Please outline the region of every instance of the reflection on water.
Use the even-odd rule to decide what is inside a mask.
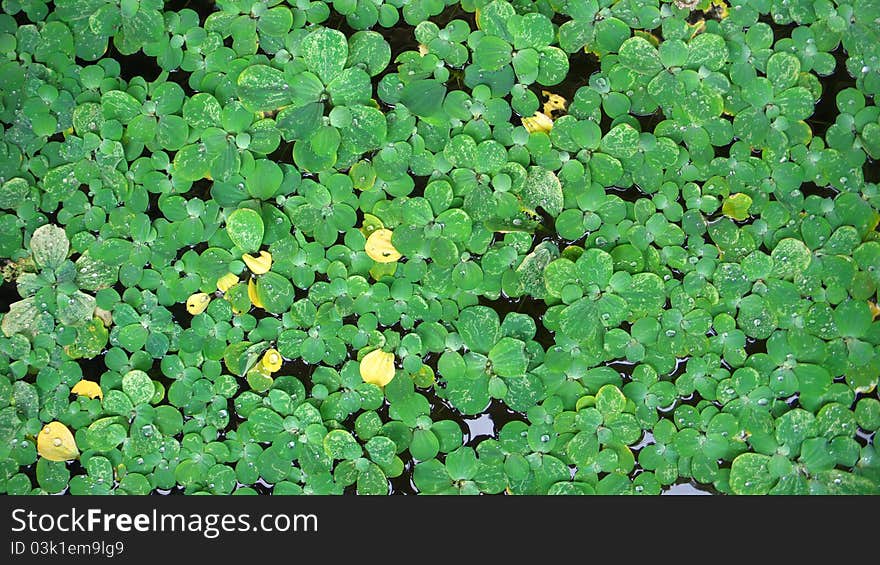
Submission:
[[[702,490],[696,485],[689,482],[681,483],[674,484],[664,489],[661,495],[677,495],[681,496],[706,495],[712,495],[712,493],[706,490]]]
[[[472,442],[478,438],[497,438],[496,434],[495,423],[490,413],[484,413],[474,418],[464,418],[463,421],[468,427],[467,437],[465,439],[465,444]]]

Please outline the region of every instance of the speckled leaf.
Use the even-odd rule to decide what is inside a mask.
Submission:
[[[544,277],[544,271],[549,263],[559,256],[558,248],[551,242],[542,242],[536,246],[532,252],[525,256],[522,262],[516,269],[517,281],[516,288],[520,293],[529,295],[538,298],[543,298],[546,293],[546,289]]]
[[[659,71],[663,68],[656,48],[644,38],[639,36],[635,36],[624,41],[620,48],[619,52],[620,62],[628,68],[642,74],[653,74]]]
[[[30,241],[30,246],[34,260],[38,266],[50,269],[58,267],[66,258],[69,252],[70,246],[69,241],[64,229],[51,224],[47,224],[38,228],[34,231]]]
[[[521,190],[524,205],[535,211],[539,206],[552,216],[557,216],[563,209],[563,193],[560,181],[553,172],[538,166],[529,167],[528,175]]]
[[[257,64],[245,68],[238,76],[236,80],[236,92],[243,106],[253,112],[269,111],[277,109],[291,102],[292,96],[290,85],[281,71],[267,65]]]
[[[773,271],[774,275],[783,278],[790,278],[806,270],[812,260],[812,255],[809,249],[803,242],[798,239],[792,238],[783,238],[776,246],[771,253],[771,257],[773,260]]]
[[[244,252],[251,253],[258,251],[262,242],[264,234],[264,224],[262,218],[258,212],[248,208],[242,208],[234,211],[230,214],[226,221],[226,226],[227,234],[234,244]]]
[[[324,27],[319,27],[303,39],[300,48],[300,53],[309,69],[317,75],[325,85],[330,83],[343,69],[348,57],[348,45],[345,35],[337,30]]]
[[[76,278],[76,282],[79,287],[84,290],[95,291],[112,286],[117,280],[118,267],[93,258],[87,249],[75,262],[77,270]]]
[[[480,353],[487,354],[500,335],[500,321],[496,311],[485,306],[473,306],[462,310],[455,324],[457,330],[468,349]]]
[[[734,459],[731,467],[730,478],[730,486],[734,494],[743,495],[756,495],[767,494],[776,481],[768,469],[770,457],[756,453],[743,453]]]
[[[293,286],[287,278],[274,272],[269,272],[262,275],[257,279],[256,288],[257,296],[267,312],[274,314],[283,314],[288,310],[293,302],[295,295],[295,291]]]
[[[0,328],[5,336],[10,337],[15,334],[20,333],[32,336],[36,334],[37,328],[37,317],[40,311],[37,307],[35,298],[31,297],[10,304],[8,312],[4,313]]]

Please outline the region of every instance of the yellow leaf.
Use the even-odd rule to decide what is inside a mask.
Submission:
[[[112,312],[103,309],[99,307],[96,307],[94,313],[95,316],[99,318],[105,327],[109,327],[112,323]]]
[[[372,278],[377,281],[387,276],[393,276],[396,271],[398,263],[394,262],[395,263],[376,263],[370,268],[369,272]]]
[[[249,254],[245,254],[241,257],[245,263],[253,274],[259,275],[264,274],[270,270],[272,263],[272,258],[271,254],[265,251],[260,251],[259,257],[256,258]]]
[[[45,426],[38,435],[37,440],[37,450],[40,456],[52,461],[66,461],[76,459],[80,453],[75,442],[74,436],[65,425],[57,421],[53,421]]]
[[[230,288],[240,281],[235,274],[230,272],[223,276],[218,279],[216,285],[219,291],[224,292],[224,293]]]
[[[368,213],[364,213],[364,217],[360,231],[367,239],[375,231],[379,229],[383,229],[384,225],[380,218]]]
[[[423,44],[420,43],[418,47],[418,51],[420,55],[424,56],[428,54],[429,50],[427,46]]]
[[[92,399],[97,398],[103,399],[103,392],[99,384],[93,381],[83,379],[74,385],[70,392],[78,395],[87,396]]]
[[[282,357],[276,349],[271,348],[265,352],[261,360],[261,364],[262,368],[265,372],[270,374],[276,372],[281,368],[283,361]]]
[[[248,282],[248,295],[252,304],[256,307],[260,308],[264,308],[264,306],[257,294],[255,281],[252,277]]]
[[[589,54],[596,56],[599,60],[604,55],[601,51],[593,49],[590,45],[585,45],[583,49],[584,53],[591,55]]]
[[[382,387],[386,386],[395,376],[394,359],[394,354],[383,351],[379,348],[368,353],[360,362],[360,375],[364,381]]]
[[[660,42],[659,38],[655,35],[649,32],[641,30],[634,30],[634,36],[639,36],[646,40],[650,43],[655,47],[659,47]]]
[[[402,256],[392,244],[391,240],[393,233],[390,229],[381,228],[371,233],[366,242],[365,246],[365,250],[368,256],[375,261],[381,263],[390,263],[399,260]]]
[[[553,120],[545,114],[541,112],[535,112],[533,116],[521,118],[522,124],[529,133],[542,132],[549,133],[553,126]]]
[[[706,26],[706,21],[702,18],[692,24],[687,25],[694,30],[692,32],[688,39],[691,40],[698,35],[703,32]]]
[[[869,225],[869,231],[875,231],[877,227],[880,222],[880,214],[874,213],[872,217],[871,221]]]
[[[880,316],[880,307],[874,302],[869,300],[868,303],[870,310],[872,314],[872,319],[876,320],[878,316],[879,314]]]
[[[719,20],[723,20],[729,16],[729,6],[722,0],[712,0],[707,8],[703,10],[706,14]]]
[[[210,296],[206,293],[200,292],[192,295],[186,300],[186,310],[192,315],[198,315],[205,311],[211,300]]]
[[[543,105],[543,113],[551,118],[554,116],[554,112],[558,111],[560,112],[565,111],[567,102],[565,98],[558,94],[543,90],[542,95],[548,99]]]

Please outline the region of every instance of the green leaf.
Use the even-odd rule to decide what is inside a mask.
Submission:
[[[628,39],[620,46],[619,55],[621,64],[641,74],[653,74],[663,69],[657,49],[645,39],[639,36],[635,36]]]
[[[532,252],[525,256],[521,264],[516,268],[517,282],[516,290],[521,294],[526,294],[536,298],[544,298],[546,291],[544,272],[548,265],[559,256],[558,248],[550,241],[539,243]]]
[[[60,293],[57,296],[57,306],[56,317],[61,324],[71,326],[75,326],[92,320],[96,305],[96,299],[92,296],[76,290],[68,296]]]
[[[122,387],[123,391],[129,398],[134,405],[149,403],[155,394],[155,388],[153,382],[145,372],[140,370],[133,370],[126,373],[122,379]]]
[[[521,193],[524,205],[533,210],[542,208],[552,216],[556,216],[563,210],[563,193],[560,181],[553,172],[538,166],[533,166],[528,169],[528,174],[522,186]]]
[[[361,456],[362,450],[360,446],[352,435],[348,431],[342,430],[332,430],[324,437],[323,442],[324,449],[329,456],[335,459],[348,460],[353,460]]]
[[[118,279],[118,267],[96,259],[92,257],[91,253],[87,250],[81,254],[75,263],[77,272],[75,281],[79,288],[84,290],[95,291],[110,287],[116,283]]]
[[[175,177],[183,181],[193,182],[207,177],[210,173],[210,161],[207,155],[207,149],[204,143],[196,143],[183,146],[176,152],[173,162],[173,173]]]
[[[600,145],[601,150],[619,159],[624,159],[632,157],[638,150],[639,134],[631,125],[624,123],[613,127],[602,139]]]
[[[565,308],[561,313],[559,318],[560,330],[565,336],[578,342],[597,343],[604,331],[598,316],[598,310],[595,302],[588,298],[581,298]]]
[[[274,440],[284,429],[283,420],[281,416],[267,407],[258,407],[250,413],[247,420],[248,428],[254,440],[260,442],[269,442]]]
[[[691,67],[704,67],[712,71],[717,71],[722,68],[728,57],[728,49],[722,36],[712,33],[702,33],[695,36],[688,44],[688,50],[687,65]]]
[[[768,58],[766,69],[766,76],[773,84],[777,91],[780,91],[796,84],[801,68],[800,61],[795,55],[785,52],[776,52]]]
[[[387,495],[389,488],[388,481],[384,473],[380,467],[374,463],[369,463],[364,471],[361,471],[358,476],[356,489],[359,495]]]
[[[236,91],[239,99],[244,107],[253,112],[262,112],[275,110],[291,102],[293,98],[292,88],[282,72],[266,65],[259,64],[247,67],[239,74],[236,80]]]
[[[455,326],[466,347],[472,351],[487,355],[500,336],[500,320],[496,311],[486,306],[474,306],[463,309],[460,313],[458,318],[455,322]]]
[[[448,493],[452,488],[452,481],[444,465],[435,459],[422,462],[416,464],[413,470],[413,482],[420,492],[426,494],[441,494]]]
[[[39,486],[49,494],[56,494],[61,492],[68,487],[68,482],[70,478],[70,473],[66,466],[65,462],[53,461],[40,457],[37,462],[36,469],[36,475]]]
[[[415,460],[422,461],[427,461],[433,459],[439,452],[440,444],[435,434],[430,430],[417,429],[413,433],[413,437],[408,449]]]
[[[291,282],[283,276],[273,272],[268,272],[258,277],[256,285],[257,296],[266,311],[273,314],[282,314],[288,311],[295,297],[295,291]]]
[[[351,115],[351,123],[346,127],[343,142],[353,154],[361,154],[378,148],[386,141],[387,131],[386,118],[378,109],[366,106],[353,106],[349,108]]]
[[[653,316],[661,314],[666,302],[666,296],[662,279],[654,273],[638,273],[633,275],[627,288],[619,294],[627,301],[627,305],[635,317]]]
[[[623,393],[615,385],[605,384],[596,392],[596,408],[606,419],[610,415],[622,412],[626,404],[626,399]]]
[[[749,210],[753,201],[751,197],[744,193],[737,193],[731,195],[725,199],[722,208],[722,213],[727,216],[735,220],[740,221],[746,220],[749,216]]]
[[[442,106],[446,93],[447,89],[440,81],[426,79],[413,81],[407,84],[400,93],[400,102],[410,110],[414,115],[426,118],[434,117],[442,113]]]
[[[792,238],[782,238],[770,254],[774,264],[773,271],[774,275],[781,278],[790,278],[797,274],[801,273],[807,269],[812,261],[812,253],[803,242],[798,239]]]
[[[524,375],[528,365],[524,342],[520,340],[508,337],[503,337],[492,347],[488,354],[492,367],[494,373],[503,377],[520,377]]]
[[[767,494],[776,481],[769,470],[770,457],[756,453],[742,453],[733,460],[730,473],[730,487],[734,494],[743,495],[758,495]]]
[[[376,76],[386,68],[391,59],[391,46],[377,31],[357,31],[349,39],[349,47],[348,66],[363,66],[370,76]]]
[[[80,358],[90,359],[101,354],[107,344],[109,333],[103,322],[96,317],[91,319],[88,323],[76,327],[76,338],[74,342],[66,347],[65,350],[70,357],[75,359]]]
[[[836,307],[833,314],[835,324],[841,336],[847,338],[860,338],[866,335],[873,322],[873,316],[867,302],[847,299]]]
[[[873,481],[865,477],[835,469],[821,472],[816,474],[815,478],[822,486],[811,487],[812,491],[818,491],[817,494],[834,495],[875,495],[880,493],[880,487]]]
[[[479,468],[480,464],[473,449],[467,446],[463,446],[447,454],[445,462],[450,478],[456,481],[472,480],[475,476]]]
[[[70,246],[65,230],[56,226],[51,224],[47,224],[36,229],[31,236],[30,246],[35,263],[39,266],[44,268],[53,269],[57,267],[66,259],[69,252]]]
[[[340,31],[324,27],[318,27],[303,39],[300,45],[300,54],[309,69],[319,77],[326,86],[344,69],[348,56],[348,45],[345,35]]]
[[[259,250],[264,236],[264,224],[262,218],[258,212],[248,208],[241,208],[232,212],[228,217],[226,221],[226,228],[228,236],[236,246],[246,253],[253,253]]]
[[[512,46],[501,38],[490,35],[482,37],[473,52],[473,59],[474,63],[480,70],[487,71],[495,71],[510,63],[512,59]]]
[[[595,285],[602,289],[608,286],[614,270],[614,264],[613,257],[608,253],[600,249],[592,248],[584,251],[575,263],[578,269],[580,280],[586,285]]]
[[[246,341],[239,341],[230,344],[226,347],[223,353],[223,361],[228,371],[233,374],[242,377],[258,362],[260,356],[269,345],[265,342],[253,343]]]

